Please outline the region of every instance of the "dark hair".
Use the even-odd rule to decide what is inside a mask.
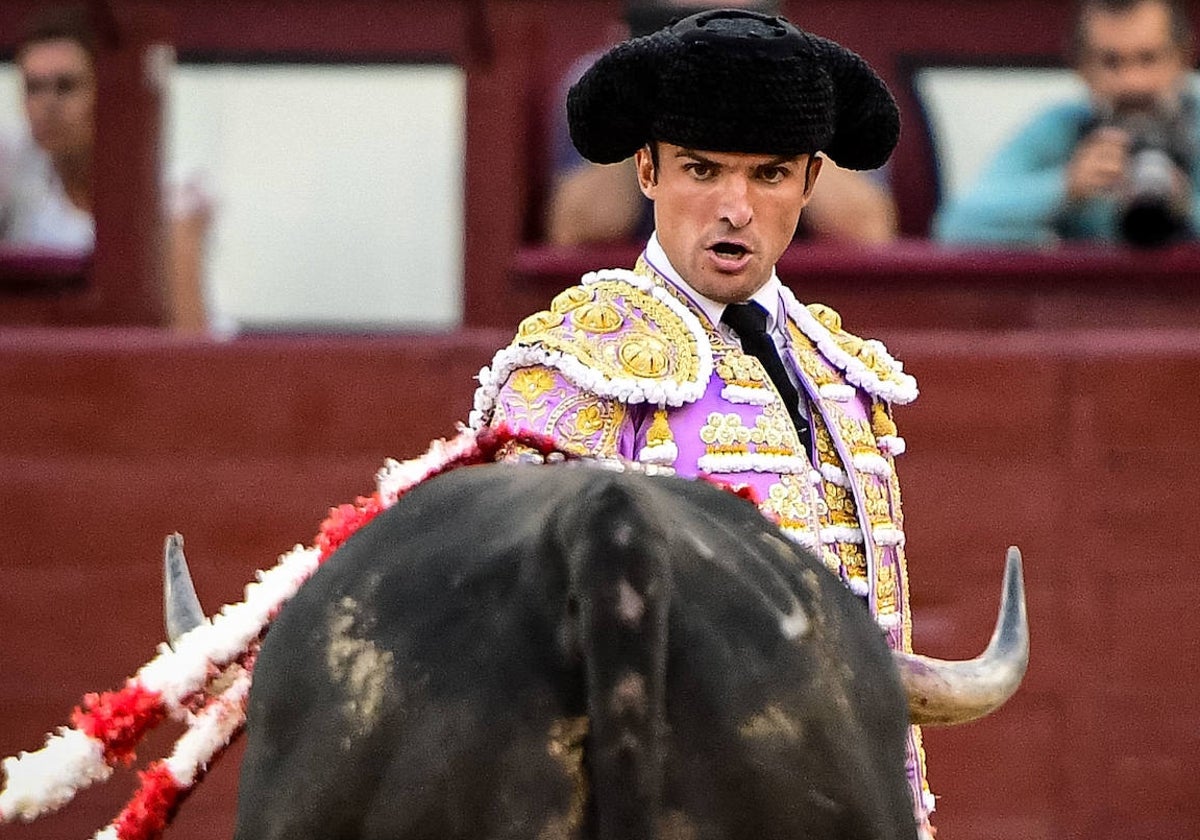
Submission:
[[[23,51],[33,45],[51,41],[66,40],[78,43],[94,61],[96,50],[96,38],[91,26],[87,10],[81,6],[63,6],[43,10],[29,20],[17,42],[14,54],[19,58]]]
[[[1090,16],[1096,13],[1118,15],[1125,14],[1145,3],[1156,3],[1162,6],[1168,11],[1170,19],[1169,27],[1172,40],[1177,46],[1186,47],[1192,42],[1192,30],[1185,3],[1181,0],[1078,0],[1069,49],[1069,55],[1073,62],[1078,63],[1082,58],[1088,46],[1088,25]]]

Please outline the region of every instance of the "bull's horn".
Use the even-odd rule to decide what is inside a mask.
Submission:
[[[983,717],[998,708],[1016,691],[1026,671],[1029,653],[1029,640],[1020,552],[1015,546],[1008,549],[999,617],[988,647],[980,657],[966,661],[945,661],[919,655],[895,652],[895,656],[908,697],[910,719],[913,724],[946,725],[963,723]]]
[[[173,648],[180,637],[203,622],[206,618],[196,593],[188,568],[183,549],[183,538],[178,532],[166,537],[164,548],[164,616],[168,640]]]

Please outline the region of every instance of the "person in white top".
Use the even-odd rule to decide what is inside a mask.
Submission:
[[[15,59],[21,79],[28,136],[0,150],[0,243],[81,255],[91,253],[96,240],[93,212],[93,164],[95,156],[95,117],[97,89],[95,40],[83,9],[63,7],[45,10],[32,20],[17,44]],[[170,285],[173,325],[180,329],[202,330],[206,324],[203,297],[202,245],[211,221],[211,204],[206,200],[177,201],[172,195],[172,216],[169,228],[170,257],[167,281]]]

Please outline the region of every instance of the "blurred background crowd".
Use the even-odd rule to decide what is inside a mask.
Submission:
[[[650,204],[638,193],[630,162],[602,167],[583,162],[565,132],[565,93],[571,83],[607,46],[710,4],[693,0],[619,0],[578,3],[402,3],[383,16],[387,4],[349,3],[340,30],[317,32],[255,16],[228,3],[6,3],[1,47],[12,60],[0,69],[0,233],[6,251],[100,256],[86,265],[96,281],[137,264],[141,292],[163,290],[152,319],[223,335],[238,329],[305,327],[405,329],[506,322],[477,304],[532,262],[545,267],[547,250],[641,245],[651,229]],[[1193,27],[1187,4],[1178,0],[1115,0],[966,7],[936,28],[938,3],[904,16],[883,2],[796,4],[775,0],[731,0],[731,4],[779,14],[861,52],[888,79],[903,109],[903,138],[890,165],[865,174],[827,165],[797,233],[796,260],[814,245],[880,253],[926,240],[952,249],[1171,248],[1194,239],[1198,209]],[[558,251],[563,284],[589,260]]]

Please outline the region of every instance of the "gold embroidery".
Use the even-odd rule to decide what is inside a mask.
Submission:
[[[533,314],[524,319],[518,327],[517,338],[524,338],[533,337],[545,331],[556,327],[563,323],[563,314],[546,311],[542,311]]]
[[[560,314],[564,314],[591,300],[593,296],[589,290],[581,286],[573,286],[559,293],[551,302],[551,311]]]
[[[840,466],[840,461],[837,453],[832,441],[832,437],[823,423],[818,422],[815,425],[817,433],[817,450],[820,455],[828,456],[820,459],[823,462],[837,462]]]
[[[756,452],[763,454],[768,454],[792,456],[797,453],[793,445],[795,438],[795,431],[789,418],[786,423],[780,423],[778,417],[767,414],[757,416],[755,428],[751,434],[751,439],[756,445]]]
[[[794,324],[789,321],[788,328],[792,339],[793,355],[800,367],[802,372],[817,386],[842,382],[841,375],[817,349],[811,340]]]
[[[895,423],[889,415],[887,405],[879,401],[874,401],[872,405],[872,430],[876,438],[888,436],[894,436],[898,433]]]
[[[722,414],[718,412],[713,412],[708,415],[706,424],[702,428],[700,432],[700,439],[707,444],[728,447],[734,444],[740,444],[738,451],[746,451],[752,435],[751,431],[743,425],[740,416],[734,413]]]
[[[807,304],[807,309],[810,313],[819,322],[830,332],[834,334],[841,332],[842,328],[842,324],[840,314],[830,307],[826,305],[818,303]]]
[[[827,547],[823,546],[821,552],[821,559],[826,567],[835,575],[840,575],[840,563],[838,554]]]
[[[836,412],[836,417],[839,435],[848,448],[852,455],[862,453],[878,453],[878,447],[872,433],[869,421],[850,417],[842,412]]]
[[[830,307],[820,304],[808,304],[807,309],[829,332],[836,344],[849,355],[856,358],[869,368],[873,374],[882,381],[901,382],[903,377],[895,368],[891,360],[881,358],[879,352],[883,347],[877,342],[869,342],[843,330],[840,315]]]
[[[575,429],[578,436],[588,437],[603,429],[605,418],[598,404],[591,404],[579,410],[575,418]]]
[[[849,489],[826,481],[823,486],[825,499],[829,509],[829,519],[831,524],[842,527],[859,527],[859,521],[853,496]]]
[[[723,355],[715,365],[715,370],[724,382],[745,387],[756,388],[763,388],[765,374],[761,363],[752,356],[730,352]]]
[[[828,522],[833,525],[843,527],[859,527],[860,523],[853,495],[849,488],[825,480],[822,486],[824,499],[828,507]],[[831,435],[820,412],[813,412],[813,423],[816,434],[817,448],[820,462],[839,468],[845,473],[845,469]]]
[[[561,398],[565,393],[556,372],[542,365],[516,370],[505,385],[492,418],[493,424],[508,419],[515,423],[533,428],[543,428],[542,419],[555,399]]]
[[[876,592],[876,613],[880,615],[888,615],[896,612],[898,608],[897,588],[896,584],[895,567],[888,563],[882,563],[877,571]]]
[[[888,526],[892,525],[890,513],[890,501],[884,488],[878,480],[871,476],[864,476],[862,482],[868,516],[872,524],[876,526],[884,525]]]
[[[891,514],[896,527],[902,530],[903,526],[902,504],[900,488],[898,477],[894,470],[888,480],[889,489],[891,497]]]
[[[572,321],[584,331],[595,334],[603,334],[615,332],[624,325],[625,320],[622,316],[613,306],[606,304],[582,304],[574,312]]]
[[[864,580],[868,577],[866,558],[863,548],[860,544],[848,543],[838,543],[837,549],[840,566],[844,569],[848,577]]]
[[[809,529],[810,508],[804,486],[792,480],[790,476],[782,476],[780,482],[770,486],[766,497],[760,505],[761,510],[776,515],[780,526],[803,530]]]
[[[618,350],[618,358],[623,368],[638,377],[655,379],[665,377],[669,370],[669,348],[661,339],[648,333],[636,333],[624,339]]]
[[[647,444],[652,446],[659,445],[673,441],[673,436],[669,424],[666,410],[660,408],[655,411],[651,425],[647,433]]]
[[[590,393],[562,393],[563,398],[548,416],[544,431],[561,443],[568,451],[588,455],[612,456],[616,454],[616,443],[620,427],[625,418],[626,410],[624,405],[616,401],[600,399]]]
[[[552,722],[547,738],[547,752],[559,763],[566,778],[570,780],[572,790],[566,813],[549,816],[547,823],[538,834],[538,840],[575,836],[583,821],[589,793],[588,775],[584,762],[584,747],[590,724],[589,718],[585,715],[572,718],[561,718]]]
[[[531,403],[543,394],[551,390],[554,386],[554,377],[545,367],[538,367],[524,368],[514,373],[509,386],[522,398],[528,403]]]
[[[712,412],[708,416],[706,424],[701,428],[699,435],[709,454],[738,454],[750,452],[749,444],[753,443],[755,452],[762,455],[795,456],[797,451],[793,443],[795,433],[790,424],[781,424],[777,418],[763,414],[756,416],[754,428],[746,426],[740,416],[735,413]]]
[[[700,373],[700,359],[697,339],[683,319],[666,304],[638,288],[620,280],[605,280],[563,291],[554,300],[551,311],[536,313],[521,323],[515,343],[521,346],[537,346],[569,355],[606,380],[631,376],[652,379],[671,379],[679,383],[692,383]]]

